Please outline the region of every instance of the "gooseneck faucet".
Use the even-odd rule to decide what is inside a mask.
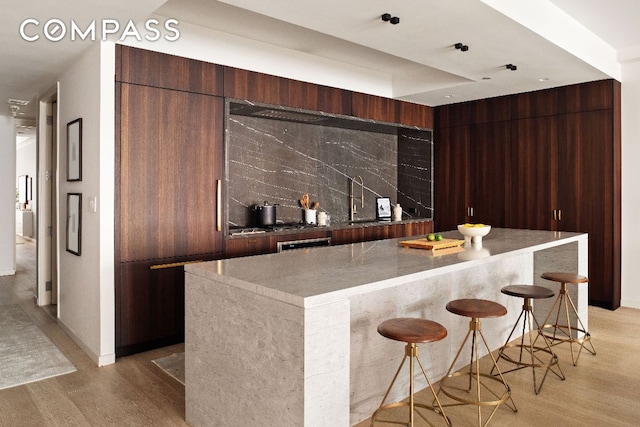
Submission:
[[[357,212],[357,206],[355,202],[354,191],[354,181],[359,180],[361,187],[361,193],[360,197],[361,201],[361,208],[365,207],[364,206],[364,185],[363,178],[359,175],[350,178],[350,201],[349,220],[354,222],[354,216]]]

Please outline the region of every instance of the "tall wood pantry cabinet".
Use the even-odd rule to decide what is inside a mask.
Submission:
[[[118,60],[116,91],[117,162],[116,207],[116,355],[120,356],[184,340],[184,263],[220,258],[223,252],[222,217],[223,141],[224,98],[206,92],[215,92],[216,86],[209,83],[217,68],[195,61],[186,62],[181,58],[117,46]],[[161,70],[176,72],[171,79],[164,79]]]
[[[612,79],[486,100],[440,107],[436,111],[436,125],[434,141],[435,167],[435,230],[455,229],[456,225],[465,222],[481,222],[500,227],[585,232],[589,234],[589,304],[615,309],[620,306],[621,194],[620,83]]]

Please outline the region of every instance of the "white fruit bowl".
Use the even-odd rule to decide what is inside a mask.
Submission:
[[[471,225],[473,226],[458,225],[457,227],[459,232],[465,237],[465,242],[482,243],[482,237],[486,236],[491,230],[491,226],[487,225],[477,226]]]

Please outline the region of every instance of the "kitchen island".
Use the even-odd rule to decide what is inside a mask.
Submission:
[[[469,327],[467,320],[445,311],[446,302],[459,298],[483,298],[498,301],[507,307],[508,315],[483,321],[483,332],[494,349],[502,344],[520,312],[522,301],[500,294],[501,287],[510,284],[537,284],[557,290],[557,285],[538,278],[543,271],[569,271],[587,275],[587,234],[507,229],[492,229],[481,246],[470,245],[442,255],[419,249],[404,248],[394,239],[293,251],[195,264],[186,267],[185,310],[185,379],[186,421],[195,427],[205,425],[349,426],[369,417],[380,401],[403,353],[403,345],[383,338],[376,333],[378,323],[393,317],[421,317],[439,322],[448,329],[449,337],[428,346],[421,356],[433,381],[443,377]],[[572,292],[583,322],[587,323],[587,283],[573,288]],[[534,308],[543,320],[552,301],[544,301]],[[462,238],[457,231],[444,233],[445,238]],[[399,385],[397,392],[401,397],[406,388]]]

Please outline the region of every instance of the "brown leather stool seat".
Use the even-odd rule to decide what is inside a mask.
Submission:
[[[524,299],[522,310],[503,346],[498,350],[498,362],[504,360],[516,366],[509,370],[502,370],[503,374],[529,367],[532,368],[534,391],[537,395],[540,391],[549,371],[553,372],[561,380],[565,379],[564,375],[558,364],[558,358],[551,350],[549,341],[542,335],[543,346],[535,346],[536,341],[539,337],[540,325],[533,312],[531,299],[544,299],[554,297],[554,292],[550,289],[541,286],[527,285],[507,285],[500,290],[504,294]],[[523,319],[520,339],[511,344],[512,336],[520,324],[521,319]],[[539,386],[537,385],[536,368],[545,368],[545,372]],[[558,373],[551,368],[557,366]],[[510,349],[516,349],[515,353]],[[528,337],[528,341],[524,337]]]
[[[502,374],[481,330],[480,318],[504,317],[508,310],[502,305],[493,301],[481,299],[460,299],[449,302],[445,307],[450,312],[458,315],[471,318],[468,331],[447,373],[440,383],[440,387],[436,395],[442,393],[456,402],[442,406],[477,405],[478,426],[485,426],[490,422],[500,405],[505,402],[515,413],[517,409],[511,395],[511,391]],[[497,372],[497,376],[480,371],[479,343],[482,342],[492,362],[494,368]],[[454,372],[455,365],[470,337],[472,338],[471,358],[468,369]],[[482,412],[482,406],[494,406],[493,410],[483,425]],[[511,403],[509,406],[508,399]]]
[[[567,285],[571,284],[575,285],[588,282],[588,278],[584,276],[577,274],[565,272],[545,272],[540,276],[544,279],[560,283],[560,289],[558,295],[551,308],[541,328],[541,334],[551,341],[551,347],[565,342],[569,342],[573,365],[577,366],[578,360],[583,348],[593,355],[597,354],[591,342],[591,335],[586,329],[582,321],[579,316],[578,311],[568,291]],[[573,344],[578,344],[580,347],[576,355],[574,352]],[[555,320],[551,323],[547,323],[555,311]],[[591,350],[584,345],[589,342]],[[573,326],[571,316],[575,315]]]
[[[378,408],[373,414],[371,420],[371,426],[378,422],[383,423],[403,424],[414,427],[415,412],[430,424],[425,415],[415,409],[422,408],[435,412],[443,417],[446,424],[450,426],[451,424],[441,405],[430,380],[419,357],[417,343],[427,343],[442,340],[448,335],[445,327],[436,322],[424,319],[414,318],[394,318],[382,322],[377,329],[381,336],[394,340],[406,343],[404,356],[397,371]],[[384,404],[407,358],[410,358],[409,369],[409,402],[404,401]],[[436,406],[416,403],[414,399],[414,360],[418,361],[419,365],[433,395]],[[392,420],[384,420],[378,419],[382,411],[401,406],[409,406],[409,418],[406,423]]]

